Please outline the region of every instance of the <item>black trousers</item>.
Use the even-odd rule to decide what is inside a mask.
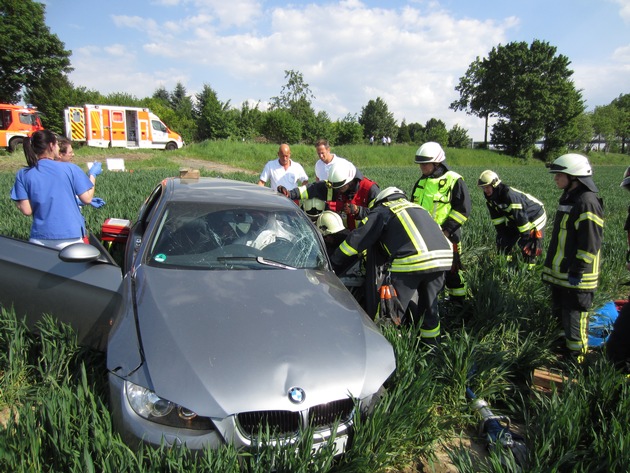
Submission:
[[[414,323],[418,324],[421,318],[423,320],[421,328],[423,338],[431,338],[439,335],[440,322],[438,308],[438,295],[444,286],[445,276],[444,270],[435,272],[423,272],[403,273],[391,272],[391,278],[392,282],[398,294],[402,307],[406,308],[406,313],[410,313]]]

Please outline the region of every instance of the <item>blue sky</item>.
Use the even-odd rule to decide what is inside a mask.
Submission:
[[[383,98],[398,121],[423,123],[432,118],[442,119],[449,128],[458,123],[477,141],[483,138],[483,121],[447,107],[458,95],[454,88],[475,57],[485,57],[494,46],[515,41],[545,40],[570,59],[576,88],[581,89],[588,109],[607,104],[621,94],[630,93],[630,0],[364,0],[327,1],[229,0],[46,0],[46,23],[72,53],[72,83],[105,93],[126,92],[139,98],[150,96],[160,85],[171,91],[179,80],[192,96],[207,84],[217,92],[219,99],[239,108],[244,101],[259,102],[263,110],[271,97],[279,94],[285,82],[284,70],[299,70],[315,95],[314,110],[324,110],[334,119],[361,112],[370,99]]]

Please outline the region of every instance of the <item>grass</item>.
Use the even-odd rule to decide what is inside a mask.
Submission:
[[[507,415],[519,425],[527,441],[529,471],[625,471],[630,453],[630,384],[608,364],[600,352],[593,353],[582,366],[557,359],[552,351],[553,335],[558,328],[551,316],[547,288],[540,281],[540,265],[528,270],[517,258],[511,263],[496,253],[492,228],[481,191],[474,185],[482,170],[492,168],[507,183],[542,200],[552,221],[560,194],[542,163],[517,161],[489,151],[447,150],[448,163],[468,181],[474,209],[464,228],[463,259],[470,296],[462,311],[441,301],[444,344],[433,352],[419,345],[416,329],[383,327],[384,334],[393,344],[397,359],[397,370],[387,384],[387,392],[370,417],[358,419],[352,449],[335,462],[325,450],[314,459],[309,454],[263,447],[257,453],[238,452],[229,447],[191,457],[184,449],[144,449],[133,453],[111,429],[102,355],[77,347],[72,331],[45,318],[37,335],[29,331],[8,307],[0,311],[0,409],[10,409],[6,427],[0,429],[0,471],[232,472],[243,471],[330,471],[339,472],[412,471],[420,469],[418,460],[435,461],[435,452],[445,445],[453,463],[462,472],[517,471],[497,450],[481,463],[468,449],[457,447],[459,437],[477,429],[478,417],[470,408],[464,389],[469,385],[477,396],[487,400],[495,413]],[[177,173],[176,158],[207,160],[257,171],[277,153],[276,145],[210,142],[170,153],[130,154],[126,166],[134,172],[104,174],[98,178],[97,194],[108,202],[102,209],[85,208],[84,213],[89,228],[96,233],[105,217],[135,219],[139,206],[161,179]],[[628,161],[628,157],[592,155],[596,181],[605,204],[605,229],[600,283],[595,308],[611,299],[627,297],[625,260],[626,242],[623,226],[630,196],[618,187]],[[363,173],[384,187],[394,185],[408,192],[418,176],[414,146],[335,147],[333,151],[357,163]],[[14,170],[0,172],[0,233],[27,238],[31,220],[20,215],[8,197],[14,175]],[[544,395],[531,392],[531,372],[541,366],[553,367],[572,379],[561,392]],[[293,156],[310,173],[316,159],[310,146],[292,146]],[[81,148],[76,160],[104,159],[121,153]],[[236,173],[222,176],[252,182],[252,175]],[[0,170],[9,165],[12,157],[0,157]]]

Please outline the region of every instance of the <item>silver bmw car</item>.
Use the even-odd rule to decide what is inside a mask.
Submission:
[[[192,449],[212,448],[227,443],[246,448],[259,443],[259,432],[271,432],[279,441],[293,444],[308,431],[315,449],[333,439],[337,454],[346,450],[357,408],[367,411],[396,365],[392,347],[331,270],[322,239],[308,218],[292,201],[267,188],[236,181],[209,178],[191,179],[170,178],[163,181],[146,200],[127,235],[123,267],[118,266],[96,238],[91,245],[76,244],[59,251],[0,236],[0,304],[13,307],[33,325],[44,312],[75,327],[80,343],[106,350],[112,415],[115,428],[132,448],[140,443],[182,445]]]

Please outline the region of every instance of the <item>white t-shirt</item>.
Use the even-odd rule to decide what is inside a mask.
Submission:
[[[265,183],[270,179],[270,186],[273,190],[277,190],[277,186],[283,185],[287,190],[291,190],[297,187],[303,182],[308,180],[308,177],[303,168],[300,164],[291,160],[289,166],[286,170],[279,162],[277,159],[267,162],[261,174],[259,179]]]
[[[315,167],[315,173],[319,181],[320,180],[327,180],[330,168],[334,162],[344,161],[347,162],[349,161],[344,158],[340,157],[332,153],[333,158],[327,165],[320,159],[316,162]]]

